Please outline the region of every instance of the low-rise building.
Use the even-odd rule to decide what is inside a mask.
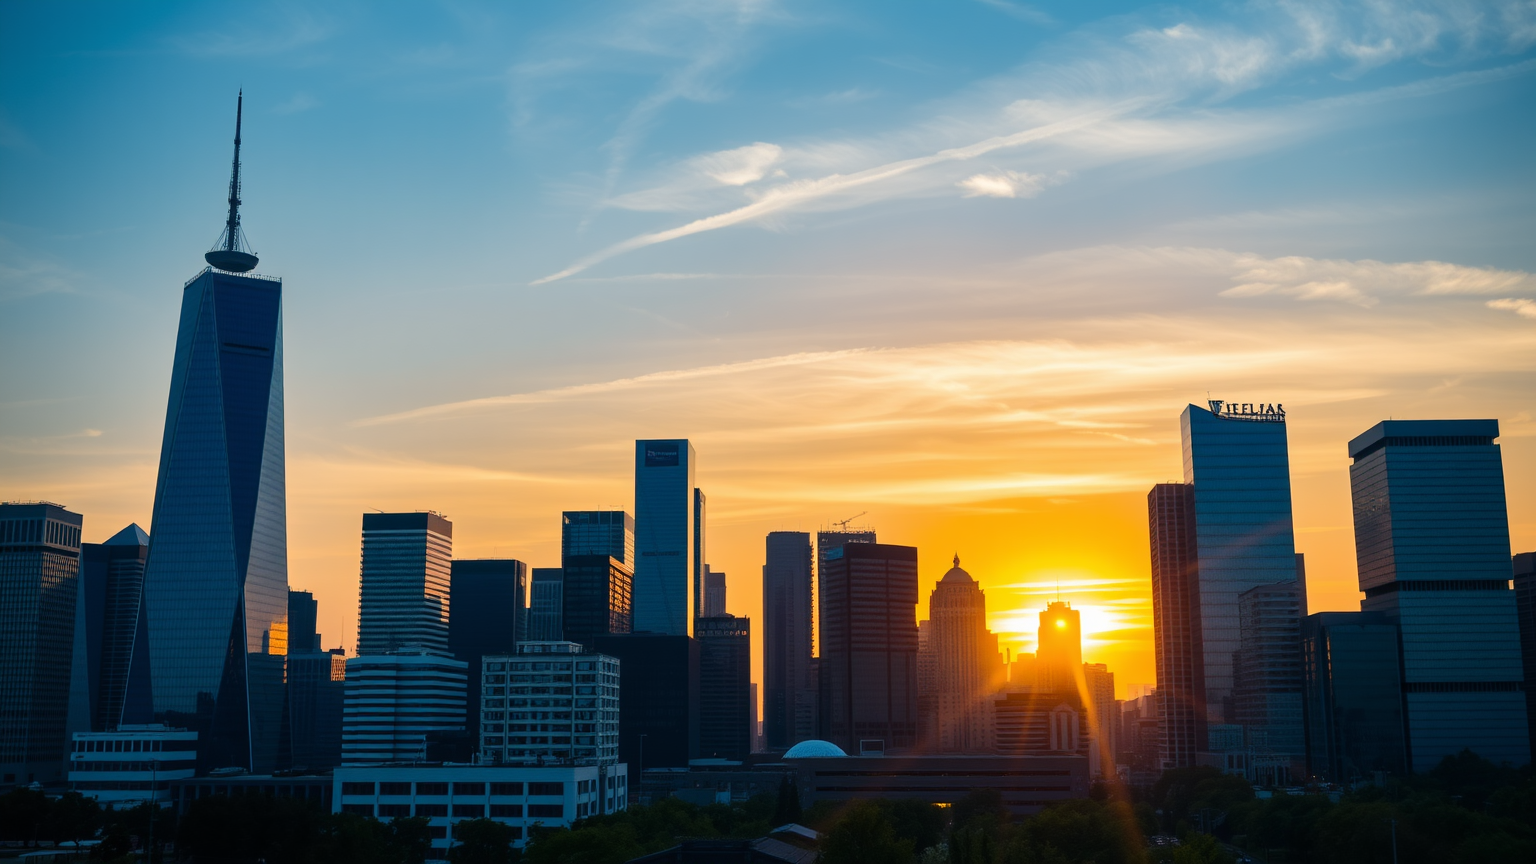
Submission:
[[[147,725],[123,725],[113,732],[82,732],[74,734],[71,746],[68,777],[71,789],[96,800],[105,808],[131,807],[153,800],[165,807],[172,802],[172,781],[193,777],[197,763],[197,732],[151,723]]]
[[[465,819],[490,818],[514,828],[517,848],[523,848],[531,826],[565,827],[580,818],[626,810],[628,789],[627,765],[618,763],[605,765],[527,766],[487,765],[384,765],[337,768],[333,776],[332,810],[386,819],[398,817],[427,816],[433,842],[428,861],[445,860],[453,825]]]
[[[392,653],[348,658],[345,665],[342,725],[341,762],[345,765],[428,760],[430,744],[437,737],[465,733],[467,663],[424,648],[403,648]]]
[[[613,764],[619,760],[619,661],[611,656],[585,651],[580,644],[565,641],[521,642],[516,655],[487,655],[482,658],[480,742],[481,761],[512,764],[557,761],[581,764]]]
[[[326,811],[332,810],[332,777],[329,771],[318,773],[295,771],[266,775],[247,774],[237,771],[224,770],[205,776],[174,780],[171,784],[171,799],[179,814],[185,814],[195,800],[216,796],[263,795],[280,798],[294,798],[314,802],[316,806]]]

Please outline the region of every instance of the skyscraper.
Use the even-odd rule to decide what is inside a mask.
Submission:
[[[987,639],[985,595],[967,571],[961,569],[956,554],[953,567],[938,581],[930,596],[930,650],[934,657],[931,698],[934,712],[933,743],[941,753],[976,753],[989,751],[992,745],[990,734],[991,699],[999,679],[1000,658]]]
[[[854,754],[866,740],[879,749],[907,749],[915,746],[917,730],[916,653],[917,550],[913,547],[866,543],[852,543],[829,550],[821,582],[820,736]]]
[[[1492,761],[1523,765],[1531,759],[1515,594],[1510,587],[1512,568],[1498,425],[1496,420],[1439,420],[1435,421],[1383,421],[1349,442],[1359,583],[1366,595],[1361,610],[1384,614],[1399,625],[1411,769],[1416,772],[1431,770],[1445,757],[1467,748]]]
[[[750,619],[728,615],[700,618],[696,623],[696,637],[699,647],[699,752],[701,757],[745,760],[751,751],[752,732],[749,717],[751,654]]]
[[[563,558],[560,625],[563,639],[590,647],[596,637],[630,632],[632,628],[632,574],[628,566],[618,559],[605,554],[567,556]]]
[[[562,558],[577,555],[604,555],[613,557],[633,569],[635,544],[635,519],[626,512],[620,511],[565,511],[562,515]]]
[[[1299,582],[1281,583],[1251,588],[1239,595],[1240,647],[1234,662],[1233,720],[1244,728],[1248,750],[1248,777],[1267,785],[1278,785],[1305,777],[1304,733],[1302,713],[1301,588]]]
[[[1114,675],[1105,664],[1084,664],[1083,668],[1085,683],[1084,704],[1088,718],[1089,736],[1097,751],[1101,777],[1116,778],[1116,756],[1119,746],[1119,707],[1115,698],[1115,686]]]
[[[1407,769],[1407,761],[1397,626],[1381,613],[1325,612],[1307,616],[1303,624],[1304,723],[1309,773],[1330,782],[1345,784],[1371,779],[1376,772],[1401,773]]]
[[[319,770],[337,767],[341,761],[346,669],[346,659],[340,647],[329,651],[314,650],[293,652],[288,655],[287,684],[290,751],[288,763],[293,768]]]
[[[1080,612],[1071,608],[1070,603],[1053,600],[1039,616],[1038,643],[1036,655],[1037,675],[1040,691],[1062,694],[1081,694],[1082,661]]]
[[[526,638],[531,641],[563,641],[563,570],[559,568],[532,568],[530,586],[530,605],[528,611],[528,634]]]
[[[720,617],[726,615],[726,573],[712,570],[705,564],[704,573],[704,591],[701,617]]]
[[[442,735],[463,735],[466,725],[467,663],[421,648],[405,648],[388,654],[353,657],[346,660],[342,748],[342,765],[378,762],[426,761],[432,744]]]
[[[312,593],[289,590],[288,595],[289,653],[309,653],[321,650],[319,640],[320,635],[317,631],[318,605]]]
[[[136,634],[140,625],[144,570],[150,538],[135,524],[131,524],[102,544],[82,544],[80,578],[85,628],[75,636],[77,646],[83,646],[86,653],[91,724],[93,731],[111,731],[121,722]],[[141,658],[141,675],[147,671]]]
[[[434,512],[366,513],[363,518],[358,655],[384,654],[410,645],[443,654],[448,654],[453,523]]]
[[[633,586],[633,630],[673,635],[691,635],[699,599],[702,562],[698,506],[701,495],[694,484],[696,457],[692,445],[685,439],[666,440],[637,440],[635,470],[635,560]]]
[[[0,776],[6,784],[55,783],[65,779],[69,737],[67,726],[79,587],[79,558],[82,517],[50,502],[0,504],[0,632]]]
[[[667,767],[687,768],[689,760],[699,757],[700,715],[700,649],[698,640],[691,637],[639,632],[595,638],[595,651],[620,660],[620,761],[627,763],[638,778],[646,768]]]
[[[816,693],[810,670],[812,657],[814,622],[812,602],[812,553],[809,533],[784,531],[768,533],[766,540],[766,562],[763,568],[764,712],[764,742],[768,749],[785,749],[816,735]]]
[[[523,561],[513,559],[460,559],[451,562],[451,598],[453,610],[449,620],[449,649],[456,658],[468,664],[466,726],[470,741],[479,742],[480,705],[482,656],[514,654],[518,642],[528,639],[526,617],[527,568]]]
[[[1149,492],[1148,499],[1156,675],[1157,711],[1142,712],[1155,715],[1159,730],[1159,765],[1138,765],[1142,770],[1195,766],[1197,753],[1206,749],[1205,680],[1199,633],[1200,621],[1199,586],[1194,538],[1194,495],[1190,484],[1158,484]],[[1146,741],[1140,741],[1143,760],[1147,751]]]

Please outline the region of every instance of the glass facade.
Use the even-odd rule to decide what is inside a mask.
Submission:
[[[699,756],[700,651],[698,641],[690,637],[643,633],[597,637],[594,651],[617,659],[620,664],[620,761],[629,765],[637,775],[646,768],[669,767],[686,768],[690,760]]]
[[[1158,727],[1157,760],[1146,759],[1148,747],[1143,746],[1139,768],[1146,770],[1194,766],[1199,752],[1207,749],[1203,654],[1199,638],[1199,588],[1194,539],[1193,487],[1185,483],[1156,484],[1148,495],[1156,682],[1156,719]]]
[[[690,635],[696,613],[702,565],[697,510],[698,496],[694,481],[696,457],[692,445],[685,439],[667,440],[637,440],[635,471],[635,560],[633,586],[633,630],[683,636]]]
[[[156,721],[198,732],[200,768],[237,766],[264,772],[276,767],[281,726],[287,631],[287,569],[281,280],[257,276],[240,276],[208,269],[185,285],[159,469],[144,582],[145,645],[135,645],[133,662],[147,652],[148,682],[130,684],[129,706],[146,705]]]
[[[528,641],[559,641],[563,639],[563,598],[564,576],[562,568],[533,568],[530,586],[530,605],[528,611]]]
[[[340,648],[332,652],[294,652],[288,656],[288,702],[290,733],[290,767],[314,771],[337,767],[341,761],[343,709],[347,659],[340,653]]]
[[[630,567],[634,566],[635,534],[635,519],[625,511],[565,511],[562,515],[562,558],[579,555],[605,555],[615,558]]]
[[[453,523],[434,512],[408,513],[368,513],[363,516],[362,562],[358,640],[358,655],[382,654],[411,646],[448,654]]]
[[[749,693],[751,661],[750,619],[728,616],[700,618],[696,623],[696,636],[699,646],[700,666],[699,757],[745,760],[750,753],[752,733],[749,714]]]
[[[85,628],[84,639],[77,638],[77,645],[83,643],[86,654],[87,690],[92,731],[106,731],[116,728],[122,719],[135,638],[140,620],[143,580],[150,538],[134,523],[101,544],[83,544],[81,551],[81,585]]]
[[[810,677],[814,623],[812,599],[812,554],[810,534],[803,532],[772,532],[767,535],[765,564],[763,569],[764,709],[764,732],[766,747],[773,749],[785,749],[816,735],[815,689]]]
[[[1325,612],[1307,616],[1303,623],[1302,650],[1305,687],[1305,731],[1308,772],[1329,782],[1346,784],[1373,778],[1376,772],[1402,773],[1407,765],[1397,626],[1380,613]]]
[[[1521,651],[1514,591],[1502,462],[1496,420],[1442,420],[1434,421],[1383,421],[1348,444],[1360,588],[1367,594],[1361,609],[1382,613],[1397,623],[1400,632],[1410,767],[1416,772],[1431,770],[1446,756],[1467,748],[1495,762],[1526,764],[1530,757]]]
[[[576,555],[565,558],[562,570],[561,621],[562,639],[588,646],[598,636],[630,632],[632,624],[632,573],[623,563],[607,555]]]
[[[826,568],[821,578],[820,736],[850,752],[859,752],[861,740],[883,741],[883,749],[908,749],[916,745],[917,721],[916,665],[918,642],[916,610],[918,595],[917,550],[913,547],[879,544],[851,543],[827,552]]]
[[[1298,582],[1279,583],[1251,588],[1239,595],[1240,648],[1234,659],[1234,721],[1245,729],[1250,779],[1265,785],[1280,785],[1305,777],[1300,634],[1301,606],[1301,586]]]
[[[524,562],[514,559],[464,559],[453,561],[451,569],[451,595],[455,610],[449,621],[449,645],[454,657],[468,663],[467,729],[471,741],[479,741],[479,685],[483,656],[514,653],[518,642],[528,639],[526,606],[527,590],[527,568]]]

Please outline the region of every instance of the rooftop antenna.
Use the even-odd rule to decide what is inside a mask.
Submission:
[[[839,521],[834,521],[829,524],[836,526],[841,526],[841,530],[844,534],[848,532],[850,523],[859,518],[867,514],[868,511],[863,511],[860,513],[847,519]]]
[[[241,122],[243,110],[243,87],[237,97],[237,121],[234,142],[233,164],[228,199],[229,210],[225,228],[214,248],[205,254],[205,260],[213,267],[227,272],[244,273],[254,269],[258,262],[257,256],[250,251],[241,229],[238,209],[240,204],[240,162]]]

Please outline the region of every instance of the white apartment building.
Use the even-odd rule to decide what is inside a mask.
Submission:
[[[586,652],[580,644],[569,642],[522,642],[516,655],[486,655],[482,661],[480,761],[505,764],[558,762],[605,765],[618,762],[619,734],[619,660],[606,655]]]
[[[74,734],[71,746],[68,777],[71,789],[96,800],[104,807],[132,807],[152,799],[164,807],[171,803],[171,781],[194,777],[197,761],[197,732],[152,723],[148,725],[122,725],[114,732],[83,732]]]

